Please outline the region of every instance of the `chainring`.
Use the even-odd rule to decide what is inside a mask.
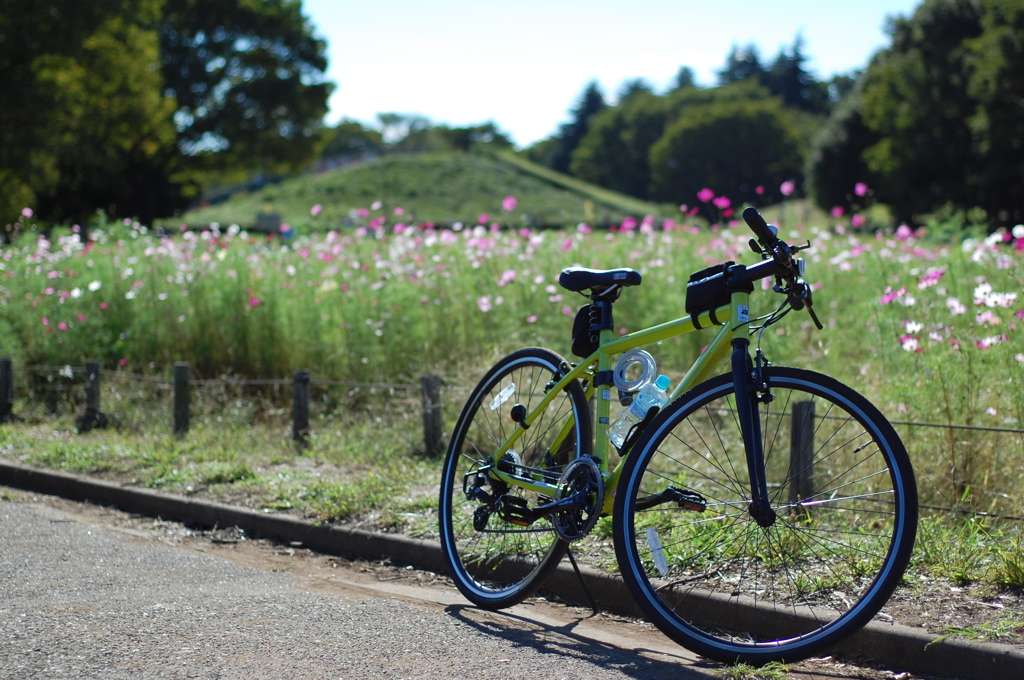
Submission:
[[[600,516],[604,500],[604,487],[600,469],[594,460],[588,456],[575,459],[567,465],[559,480],[555,500],[560,501],[582,493],[585,499],[582,506],[554,514],[551,519],[556,532],[561,539],[568,542],[577,541],[585,536],[592,530]]]

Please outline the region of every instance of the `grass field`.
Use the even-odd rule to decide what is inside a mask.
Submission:
[[[299,454],[287,439],[287,389],[260,388],[197,396],[196,428],[183,440],[169,437],[169,394],[126,375],[169,376],[174,361],[189,361],[195,378],[287,378],[300,367],[323,381],[413,384],[424,374],[442,375],[446,386],[446,425],[452,427],[463,394],[495,359],[523,345],[542,345],[568,356],[572,318],[584,300],[557,287],[556,279],[563,266],[634,267],[644,275],[644,285],[626,292],[616,310],[616,327],[630,330],[681,316],[688,274],[726,259],[753,263],[748,230],[722,212],[714,225],[676,209],[673,217],[598,208],[598,195],[584,197],[525,172],[500,176],[489,197],[463,186],[466,221],[451,223],[459,195],[429,202],[445,193],[445,163],[467,163],[460,177],[472,177],[479,159],[428,157],[399,200],[382,193],[380,183],[358,188],[355,172],[336,196],[328,193],[329,175],[271,189],[199,212],[220,227],[158,233],[131,222],[95,224],[88,243],[66,232],[50,241],[26,237],[0,250],[0,353],[16,365],[79,366],[94,358],[126,379],[106,378],[103,405],[117,427],[80,437],[69,435],[80,397],[72,377],[19,373],[15,409],[25,420],[0,428],[0,449],[8,456],[83,472],[124,476],[146,485],[182,490],[206,488],[271,508],[288,507],[325,519],[360,518],[383,526],[428,524],[437,464],[415,457],[421,432],[418,403],[338,386],[317,392],[311,449]],[[765,210],[789,241],[811,241],[807,269],[825,331],[813,330],[808,317],[794,314],[760,338],[773,363],[806,367],[834,376],[869,396],[899,428],[918,470],[923,503],[1019,517],[1024,495],[1024,342],[1024,234],[964,235],[954,243],[905,226],[869,234],[796,202]],[[662,370],[676,381],[709,337],[698,333],[651,348]],[[295,222],[291,238],[258,236],[227,220],[268,206]],[[529,217],[565,210],[572,227],[540,229]],[[769,291],[757,291],[755,313],[779,303]],[[396,215],[415,183],[425,200]],[[598,228],[586,211],[606,210],[613,228]],[[997,552],[987,551],[979,559],[990,567]],[[413,472],[424,488],[412,489],[407,479]],[[980,519],[988,542],[995,525]]]

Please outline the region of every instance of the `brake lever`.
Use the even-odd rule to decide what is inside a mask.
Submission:
[[[823,326],[817,316],[813,309],[812,291],[810,285],[805,282],[802,282],[803,292],[801,304],[805,307],[811,317],[813,322],[818,330],[823,330]]]
[[[823,326],[817,316],[813,309],[812,291],[810,285],[800,279],[791,281],[789,288],[789,303],[792,309],[799,310],[806,308],[818,330],[823,330]],[[794,288],[799,288],[799,292],[795,292]]]
[[[806,308],[811,317],[813,322],[818,330],[823,330],[823,325],[822,325],[813,309],[813,306],[808,299],[806,306]]]

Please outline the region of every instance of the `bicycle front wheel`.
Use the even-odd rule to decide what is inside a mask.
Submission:
[[[661,630],[682,645],[709,658],[757,664],[804,659],[856,631],[882,608],[901,578],[914,546],[917,520],[917,490],[910,462],[901,440],[882,414],[855,391],[828,377],[802,370],[770,367],[764,371],[773,401],[756,404],[763,446],[765,474],[774,517],[754,519],[749,510],[751,487],[731,374],[701,384],[666,407],[633,448],[619,484],[613,521],[617,556],[622,574],[641,607]]]
[[[509,414],[518,403],[530,412],[546,396],[553,381],[558,381],[562,357],[542,348],[525,348],[500,360],[475,387],[454,427],[443,469],[439,501],[439,522],[443,556],[459,590],[474,604],[494,610],[516,604],[535,592],[564,555],[568,544],[559,538],[549,518],[530,522],[522,517],[532,509],[554,499],[503,482],[486,474],[489,465],[522,477],[555,485],[567,463],[591,451],[591,416],[585,392],[578,381],[571,382],[521,436],[512,449],[495,461],[495,451],[518,427]]]

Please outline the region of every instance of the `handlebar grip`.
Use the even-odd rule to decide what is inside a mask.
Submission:
[[[743,211],[742,216],[744,220],[763,246],[768,246],[774,243],[778,240],[778,229],[775,227],[766,223],[764,219],[754,207],[750,206]]]

